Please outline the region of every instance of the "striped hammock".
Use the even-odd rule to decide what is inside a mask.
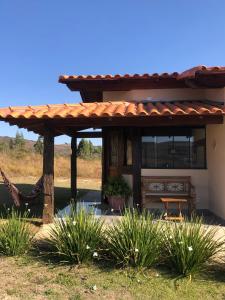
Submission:
[[[7,178],[4,172],[0,168],[0,172],[2,176],[3,180],[3,181],[9,192],[12,198],[15,205],[16,206],[18,207],[26,203],[31,203],[39,197],[43,189],[43,176],[38,180],[33,189],[29,195],[25,195]]]

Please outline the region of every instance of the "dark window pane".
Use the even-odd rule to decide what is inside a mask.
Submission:
[[[157,167],[156,162],[155,143],[155,137],[148,136],[144,136],[143,138],[142,136],[142,166],[150,168],[155,168]]]
[[[174,136],[174,144],[172,152],[173,152],[174,160],[174,168],[189,168],[190,166],[190,150],[189,137],[185,136]]]
[[[171,127],[167,128],[151,128],[151,136],[142,136],[142,166],[146,168],[158,168],[185,169],[192,168],[201,169],[206,167],[206,161],[205,128],[192,128],[188,127],[184,128],[174,128]]]
[[[170,136],[158,136],[156,140],[157,140],[157,168],[172,168],[173,166],[173,156],[172,152],[173,144],[173,138]]]
[[[194,168],[205,168],[205,159],[206,161],[205,152],[205,129],[199,128],[192,130],[192,136],[190,139],[190,145],[191,153],[190,157],[191,159],[191,167]]]

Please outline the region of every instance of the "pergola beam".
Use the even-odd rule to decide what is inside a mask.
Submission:
[[[72,200],[76,201],[77,191],[77,141],[76,137],[72,137],[71,140],[71,200],[74,199]]]
[[[45,127],[44,138],[43,163],[43,183],[44,197],[43,218],[43,223],[45,224],[50,223],[53,221],[54,215],[54,135],[50,129]]]
[[[84,132],[76,132],[74,136],[77,138],[101,138],[102,136],[102,132],[100,131],[88,131]]]

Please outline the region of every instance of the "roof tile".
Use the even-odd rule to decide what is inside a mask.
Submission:
[[[130,74],[123,74],[125,75],[117,74],[113,75],[109,74],[103,75],[97,74],[99,75],[63,75],[59,76],[59,82],[63,83],[67,83],[68,81],[81,80],[99,80],[106,79],[104,80],[111,79],[109,80],[118,79],[138,79],[159,78],[176,78],[177,80],[181,80],[185,79],[194,78],[198,72],[225,72],[225,66],[215,66],[209,67],[202,65],[200,65],[184,71],[179,73],[177,72],[168,73],[166,72],[162,73],[158,73]]]
[[[35,118],[42,119],[65,118],[87,118],[92,117],[92,118],[115,117],[128,117],[132,116],[136,117],[147,116],[181,115],[207,115],[218,114],[225,115],[225,110],[224,105],[217,102],[209,101],[200,101],[175,101],[169,102],[165,101],[131,102],[121,101],[111,102],[68,104],[45,105],[39,106],[30,106],[12,107],[0,108],[0,120],[9,119],[19,119],[23,118],[30,119]]]

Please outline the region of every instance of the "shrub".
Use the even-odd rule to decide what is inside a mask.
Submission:
[[[114,223],[106,232],[105,243],[106,243],[105,247],[107,248],[109,256],[118,264],[123,266],[142,267],[149,267],[158,262],[160,257],[161,249],[162,237],[161,230],[161,226],[159,222],[153,220],[153,216],[146,211],[139,215],[136,210],[131,211],[126,209],[124,217],[117,223]]]
[[[109,197],[112,196],[119,196],[127,198],[128,197],[132,194],[131,190],[129,186],[125,180],[122,176],[116,176],[114,177],[109,177],[107,181],[107,182],[103,188],[104,197],[105,196]]]
[[[25,219],[28,217],[28,212],[22,213],[14,209],[10,210],[12,211],[7,211],[6,215],[6,219],[1,215],[0,232],[0,255],[13,256],[21,255],[25,253],[30,249],[32,242],[33,238],[33,234],[31,232],[29,223],[27,223]]]
[[[167,261],[180,275],[189,276],[201,270],[205,263],[217,253],[221,249],[223,242],[221,241],[215,240],[215,235],[217,228],[206,226],[202,224],[202,218],[194,218],[189,222],[185,221],[181,223],[177,223],[171,224],[166,225],[164,232],[166,257]]]
[[[47,242],[51,249],[51,253],[57,257],[58,257],[61,262],[65,262],[73,264],[80,264],[98,258],[99,254],[98,249],[99,251],[100,244],[102,240],[102,231],[103,221],[95,217],[92,213],[87,213],[82,207],[77,213],[75,208],[72,204],[72,210],[71,215],[64,218],[59,218],[55,220],[54,224],[50,230],[50,235]]]

